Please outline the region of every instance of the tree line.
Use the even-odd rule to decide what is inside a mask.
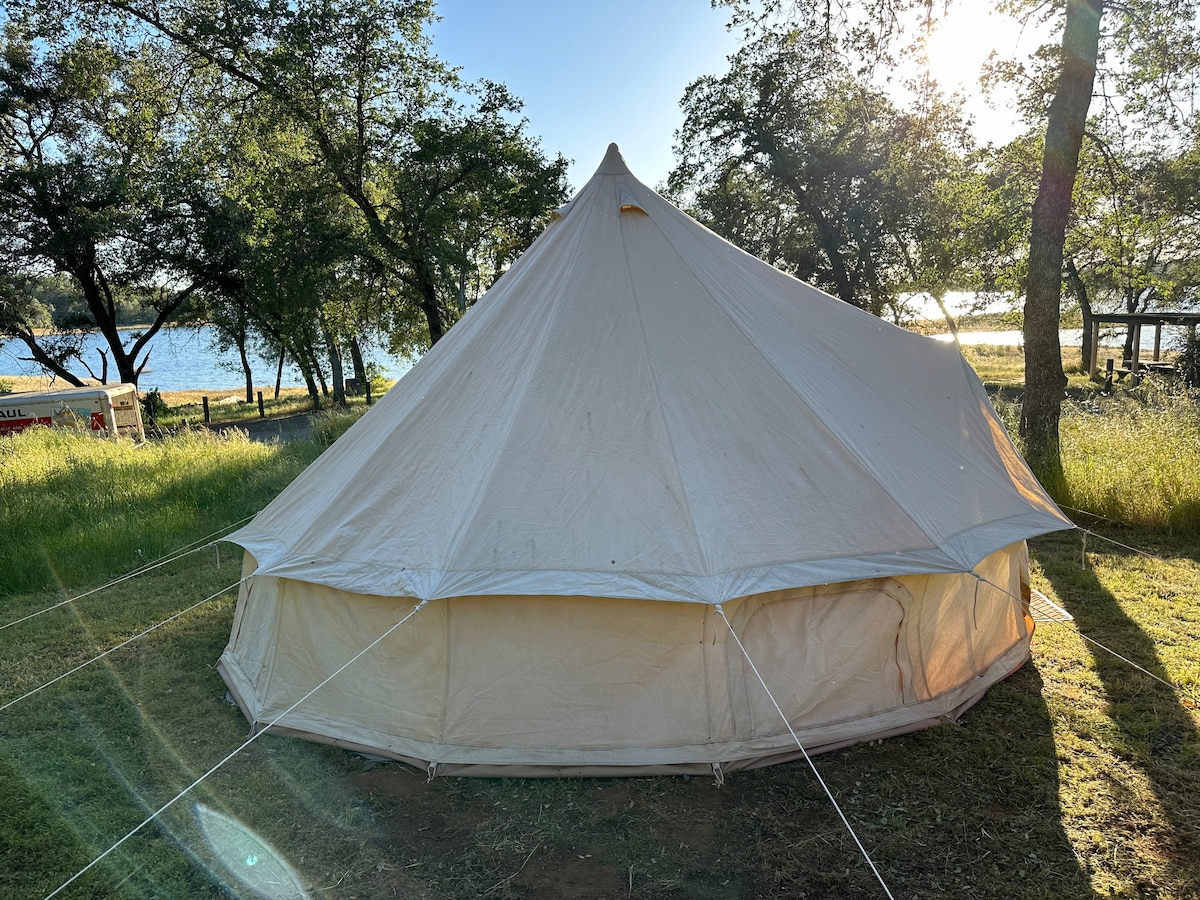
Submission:
[[[436,341],[532,240],[567,193],[565,159],[549,156],[527,132],[518,100],[496,82],[464,83],[430,44],[431,0],[188,0],[20,0],[10,4],[0,59],[0,332],[21,341],[32,359],[71,384],[87,374],[137,382],[153,333],[172,322],[207,322],[241,355],[250,398],[250,352],[295,361],[315,399],[340,392],[344,365],[364,379],[362,345],[376,342],[394,353],[418,353]],[[875,315],[903,320],[906,298],[970,291],[1024,298],[1026,385],[1022,432],[1043,477],[1055,475],[1063,375],[1057,334],[1062,308],[1133,311],[1194,304],[1200,276],[1200,133],[1195,112],[1195,72],[1200,70],[1196,0],[1007,0],[998,7],[1049,36],[1026,60],[990,60],[985,78],[1014,86],[1024,132],[1003,146],[976,145],[964,97],[946,92],[924,55],[926,41],[954,0],[837,0],[816,5],[783,0],[720,0],[743,38],[726,71],[700,78],[687,88],[667,194],[741,247]],[[103,332],[109,348],[100,360],[82,360],[76,336],[82,328]],[[78,299],[66,311],[45,299],[65,278]],[[116,328],[135,309],[145,324],[133,339]]]
[[[1047,36],[1045,45],[1023,60],[992,58],[986,68],[984,84],[1013,86],[1024,131],[1006,145],[977,146],[971,135],[965,98],[945,91],[925,55],[927,39],[956,0],[846,0],[812,4],[782,0],[722,0],[745,37],[727,72],[697,79],[682,98],[686,119],[676,144],[677,165],[668,180],[672,196],[715,230],[753,253],[872,313],[901,320],[913,294],[942,299],[951,290],[1022,297],[1026,367],[1021,426],[1027,456],[1045,481],[1059,479],[1059,416],[1065,384],[1058,333],[1063,306],[1125,312],[1200,306],[1200,122],[1196,115],[1196,72],[1200,70],[1200,21],[1195,0],[1007,0],[996,7]]]
[[[365,380],[362,346],[371,341],[397,354],[417,354],[438,338],[527,245],[566,194],[566,159],[548,156],[527,132],[518,101],[501,84],[464,82],[428,45],[432,3],[395,0],[200,3],[104,2],[11,5],[0,55],[0,220],[0,328],[47,371],[74,385],[86,375],[138,383],[152,337],[168,323],[209,323],[243,362],[248,400],[252,389],[250,351],[291,359],[305,376],[310,395],[341,400],[344,367]],[[67,277],[80,299],[66,315],[38,299],[51,276]],[[85,359],[80,351],[82,330],[99,330],[108,345],[100,360]],[[117,330],[132,308],[143,321],[134,338]]]

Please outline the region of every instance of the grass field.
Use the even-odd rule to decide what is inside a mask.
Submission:
[[[955,725],[817,756],[816,764],[896,898],[1200,898],[1200,498],[1200,418],[1195,399],[1152,385],[1111,398],[1088,395],[1064,406],[1064,462],[1074,516],[1092,532],[1064,532],[1031,541],[1035,585],[1076,617],[1075,625],[1042,623],[1034,636],[1032,662],[993,689]],[[0,897],[44,897],[243,744],[248,729],[213,667],[228,637],[240,561],[233,547],[208,542],[262,506],[321,451],[319,443],[265,444],[192,430],[139,447],[39,431],[0,442],[0,707],[0,768]],[[732,776],[720,789],[708,778],[645,778],[608,780],[434,779],[404,767],[269,734],[254,742],[63,892],[65,897],[157,897],[302,896],[341,898],[809,898],[885,896],[807,766],[795,763]],[[143,566],[145,573],[21,621]],[[125,641],[131,642],[44,689],[38,687]],[[972,359],[981,368],[1012,364],[999,350]],[[194,542],[196,552],[146,566]]]

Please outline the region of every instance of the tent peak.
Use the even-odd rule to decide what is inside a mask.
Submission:
[[[624,160],[616,143],[609,143],[605,156],[596,172],[597,175],[631,174]]]

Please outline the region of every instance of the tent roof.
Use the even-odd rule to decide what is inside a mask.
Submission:
[[[253,553],[261,573],[330,585],[354,592],[420,598],[499,594],[586,595],[710,602],[776,589],[889,575],[969,570],[992,551],[1029,536],[1070,526],[1013,449],[980,383],[955,347],[896,328],[762,263],[706,229],[633,178],[613,144],[596,173],[518,261],[414,368],[250,524],[229,538]]]

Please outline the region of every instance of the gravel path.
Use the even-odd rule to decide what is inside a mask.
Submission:
[[[222,431],[232,427],[246,431],[251,440],[266,443],[277,441],[286,442],[296,440],[309,440],[315,437],[310,414],[305,413],[295,415],[243,421],[238,423],[216,424],[209,426],[212,431]]]

